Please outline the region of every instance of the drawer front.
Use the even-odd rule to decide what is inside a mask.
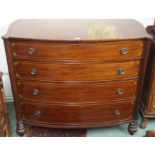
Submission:
[[[144,45],[142,41],[120,41],[122,42],[102,43],[75,43],[77,44],[69,43],[59,43],[53,44],[55,43],[37,42],[32,43],[28,42],[18,42],[12,43],[12,52],[14,57],[26,58],[33,59],[49,60],[64,59],[92,59],[109,60],[127,58],[134,57],[138,57],[142,56],[143,48]],[[126,51],[122,51],[122,49],[127,49],[127,53]]]
[[[85,101],[90,102],[96,101],[95,102],[101,101],[112,100],[119,100],[127,98],[133,98],[136,96],[137,90],[137,81],[127,81],[115,83],[73,83],[75,82],[67,83],[42,83],[36,82],[18,81],[17,83],[18,87],[18,91],[19,97],[23,100],[31,100],[43,102],[45,101],[48,102],[81,102]]]
[[[138,61],[119,62],[115,63],[100,63],[96,62],[88,63],[49,63],[43,64],[45,63],[32,62],[22,61],[24,62],[18,61],[14,62],[16,76],[17,78],[21,78],[35,80],[58,81],[56,80],[64,81],[69,80],[67,81],[73,80],[78,81],[84,80],[88,81],[95,80],[109,80],[127,78],[135,77],[139,75],[139,71],[140,61],[136,60]]]
[[[91,105],[86,104],[80,105],[52,105],[48,106],[42,105],[37,105],[32,102],[24,102],[21,106],[21,111],[22,119],[28,121],[36,122],[45,123],[63,126],[63,125],[67,127],[67,125],[84,125],[86,128],[90,124],[106,123],[123,121],[124,120],[129,120],[132,114],[133,106],[134,102],[125,101],[127,102],[117,103],[113,103],[109,104],[103,103]]]

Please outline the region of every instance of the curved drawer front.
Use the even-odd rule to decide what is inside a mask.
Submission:
[[[119,100],[129,98],[133,98],[136,96],[137,90],[137,81],[130,81],[115,83],[64,83],[42,83],[36,82],[18,81],[17,83],[18,87],[18,91],[19,97],[23,100],[31,100],[43,102],[72,102],[97,102],[109,100]]]
[[[112,123],[122,121],[129,120],[132,114],[133,106],[133,102],[126,101],[126,102],[119,103],[103,104],[103,103],[91,105],[87,105],[85,104],[80,106],[70,105],[52,105],[48,106],[42,105],[37,105],[36,107],[35,103],[31,102],[22,102],[21,107],[21,111],[22,119],[28,121],[43,123],[47,123],[51,125],[58,125],[58,127],[65,126],[63,127],[71,126],[92,127],[90,126],[94,124],[94,125],[98,124],[101,126],[106,123]]]
[[[97,62],[87,63],[88,62],[82,63],[47,63],[29,62],[25,61],[21,62],[22,61],[17,61],[14,63],[15,69],[16,77],[34,80],[59,81],[79,81],[83,80],[87,81],[91,80],[95,81],[96,80],[109,80],[127,78],[137,77],[139,75],[139,71],[140,61],[136,60],[138,61],[119,62],[115,63],[101,63]]]
[[[138,57],[142,56],[143,48],[143,41],[117,41],[119,42],[101,43],[75,43],[77,44],[69,43],[55,43],[57,44],[42,42],[16,42],[12,43],[12,52],[14,57],[26,58],[33,59],[49,60],[64,59],[91,59],[110,60],[134,57]],[[122,54],[122,49],[127,49],[127,53],[125,50]]]

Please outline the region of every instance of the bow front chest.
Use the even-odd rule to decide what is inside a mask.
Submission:
[[[24,124],[56,128],[89,128],[110,126],[122,123],[129,122],[129,131],[132,135],[136,130],[136,119],[141,93],[151,38],[145,31],[144,26],[133,20],[118,20],[113,20],[19,20],[11,24],[5,36],[3,36],[6,52],[16,111],[17,119],[17,132],[22,135],[25,131]]]

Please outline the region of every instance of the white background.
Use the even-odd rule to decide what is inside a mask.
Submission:
[[[155,0],[106,0],[108,1],[102,0],[0,0],[0,36],[2,36],[6,31],[10,23],[17,19],[30,18],[91,18],[129,18],[136,19],[142,23],[145,27],[153,24],[153,18],[155,15]],[[140,138],[138,139],[134,138],[128,139],[124,138],[120,139],[108,138],[91,138],[75,139],[63,138],[59,139],[53,138],[44,139],[34,138],[36,139],[25,138],[19,139],[15,138],[8,141],[8,139],[0,139],[0,154],[11,155],[9,154],[24,155],[32,154],[43,155],[53,154],[56,155],[62,154],[73,155],[87,155],[91,154],[98,155],[110,154],[119,155],[130,154],[147,155],[154,154],[154,149],[155,145],[154,139],[144,138]],[[6,73],[8,72],[4,49],[2,40],[0,40],[0,70]],[[7,74],[4,77],[5,89],[8,99],[11,97],[10,86],[9,86]]]

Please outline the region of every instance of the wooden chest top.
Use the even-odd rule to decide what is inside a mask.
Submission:
[[[93,41],[118,40],[135,39],[139,39],[150,38],[150,37],[146,32],[144,28],[141,24],[134,20],[122,19],[108,19],[104,20],[98,19],[85,20],[79,19],[57,20],[59,19],[53,20],[45,20],[37,19],[33,20],[29,19],[26,19],[22,20],[18,20],[11,24],[6,35],[3,36],[4,39],[14,38],[15,39],[23,39],[44,40],[65,41]]]

